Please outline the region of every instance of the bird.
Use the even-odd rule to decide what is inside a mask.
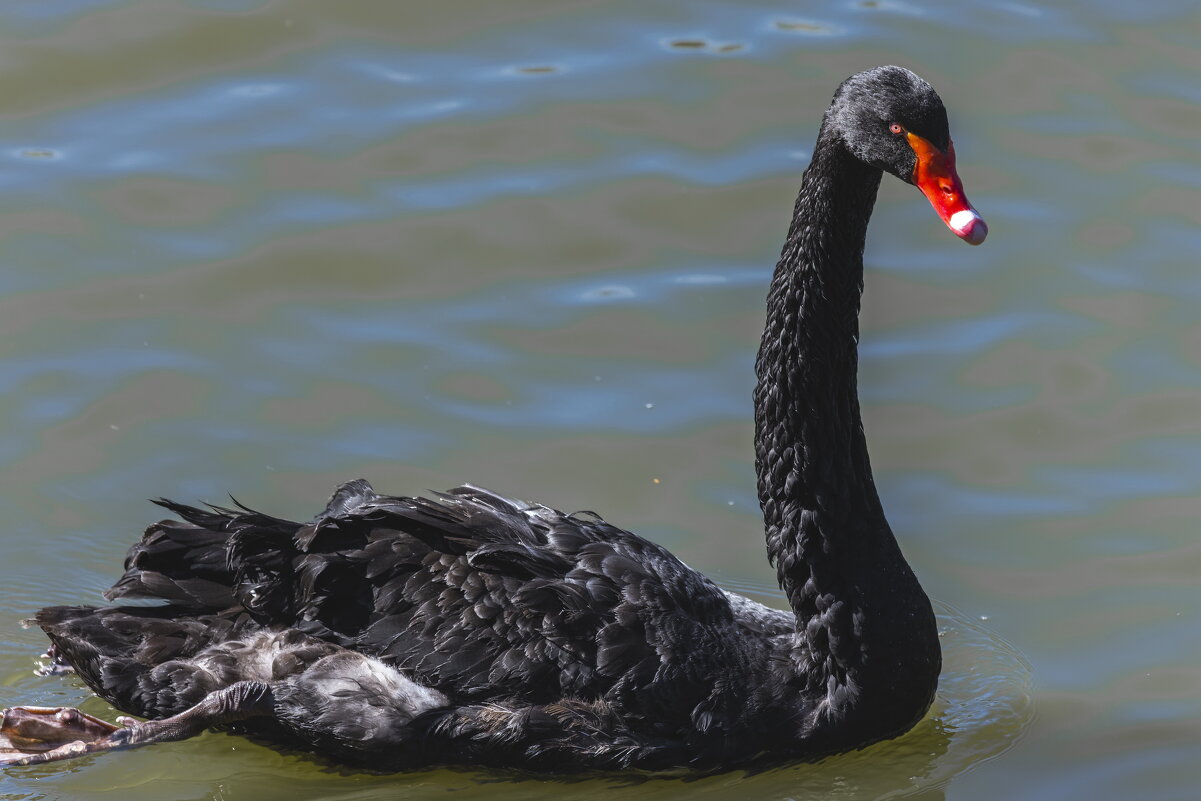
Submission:
[[[902,735],[926,714],[936,694],[942,658],[933,608],[886,520],[871,470],[857,393],[857,354],[865,237],[883,172],[917,187],[956,236],[975,246],[989,230],[963,192],[943,101],[927,81],[902,66],[882,66],[859,72],[841,83],[824,115],[767,297],[766,323],[755,366],[754,451],[767,554],[790,608],[774,609],[724,589],[661,546],[586,512],[566,513],[469,485],[416,497],[382,495],[360,478],[339,486],[320,515],[305,523],[279,519],[238,503],[196,507],[159,499],[174,516],[150,526],[128,553],[121,578],[104,594],[110,605],[44,607],[32,619],[49,637],[51,668],[73,671],[95,694],[125,713],[115,725],[72,708],[18,706],[3,710],[0,765],[34,764],[182,739],[219,726],[363,770],[400,771],[438,764],[494,766],[539,771],[720,771],[761,762],[812,760]]]

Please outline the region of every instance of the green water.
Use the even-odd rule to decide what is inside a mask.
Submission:
[[[902,739],[820,763],[692,781],[597,778],[567,782],[466,771],[360,776],[224,734],[40,768],[0,770],[0,798],[245,799],[509,798],[920,799],[1195,799],[1201,782],[1201,500],[1201,276],[1195,267],[1201,247],[1201,14],[1188,4],[866,1],[807,7],[781,2],[330,2],[9,0],[0,6],[0,528],[6,571],[0,595],[0,703],[71,704],[112,716],[75,681],[32,675],[43,640],[18,622],[44,603],[96,603],[140,530],[157,515],[143,498],[237,499],[283,516],[310,517],[340,480],[366,475],[383,491],[413,493],[468,481],[566,509],[593,509],[662,543],[727,586],[779,604],[763,554],[752,472],[750,387],[766,287],[821,114],[840,79],[867,66],[898,62],[929,78],[948,104],[962,179],[993,233],[980,249],[957,242],[912,188],[886,179],[869,235],[860,384],[877,483],[904,550],[939,607],[947,666],[933,715]]]

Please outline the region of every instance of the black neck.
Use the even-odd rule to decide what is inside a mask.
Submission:
[[[931,643],[907,643],[901,632],[916,613],[929,619],[920,640],[934,635],[929,603],[904,559],[886,522],[872,477],[856,393],[858,320],[863,277],[862,251],[882,172],[854,158],[828,126],[824,124],[797,200],[792,225],[769,291],[766,327],[757,360],[756,417],[756,453],[759,497],[765,520],[768,550],[799,623],[792,659],[811,693],[846,693],[845,687],[859,692],[874,681],[872,673],[887,668],[880,659],[891,649],[929,649]]]
[[[780,581],[791,601],[796,599],[811,572],[792,563],[809,560],[798,541],[799,536],[840,537],[851,527],[873,533],[886,525],[872,479],[861,421],[857,391],[858,317],[863,280],[862,251],[881,172],[856,160],[824,126],[811,163],[805,173],[789,234],[768,294],[767,321],[757,361],[756,444],[759,498],[764,513],[770,553],[777,564]]]

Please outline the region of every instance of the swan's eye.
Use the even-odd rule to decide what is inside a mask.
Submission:
[[[889,129],[892,133],[897,134],[901,134],[904,130],[903,126],[896,122],[890,123]]]

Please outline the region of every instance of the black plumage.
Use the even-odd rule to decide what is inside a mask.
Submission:
[[[855,390],[863,241],[882,169],[911,181],[916,156],[888,131],[897,121],[944,149],[950,142],[943,105],[930,86],[907,70],[887,66],[855,75],[841,86],[823,124],[768,297],[768,318],[757,363],[756,458],[768,551],[793,612],[773,610],[723,590],[661,547],[588,513],[566,514],[466,485],[431,498],[381,497],[362,479],[341,486],[318,517],[304,525],[244,509],[201,509],[160,501],[180,518],[155,524],[129,552],[125,573],[107,594],[110,601],[154,597],[166,606],[52,607],[36,614],[58,660],[72,666],[94,692],[124,710],[150,718],[52,757],[9,759],[28,762],[189,736],[211,725],[231,723],[350,762],[384,770],[447,762],[526,766],[540,769],[726,767],[766,758],[811,758],[898,735],[919,720],[933,699],[941,662],[932,609],[887,525],[872,479]]]

